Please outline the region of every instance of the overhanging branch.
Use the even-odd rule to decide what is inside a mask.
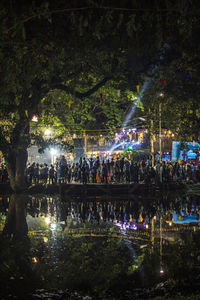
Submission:
[[[95,92],[100,88],[105,85],[106,82],[112,79],[110,78],[112,77],[106,77],[103,79],[98,83],[90,89],[88,91],[84,92],[79,92],[75,91],[69,87],[63,84],[59,83],[54,84],[50,87],[53,89],[59,89],[75,95],[75,97],[80,98],[78,99],[83,99],[90,96],[91,95]]]

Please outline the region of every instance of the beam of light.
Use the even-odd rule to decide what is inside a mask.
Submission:
[[[126,126],[127,128],[127,124],[128,124],[138,105],[141,100],[141,98],[144,92],[147,88],[151,81],[150,77],[149,79],[148,77],[143,85],[135,103],[133,103],[123,123],[121,133]]]
[[[147,88],[151,81],[151,80],[148,76],[147,78],[141,89],[139,94],[135,103],[133,103],[127,114],[125,119],[122,125],[122,127],[118,135],[118,137],[119,137],[123,136],[125,129],[130,121],[138,105],[141,100],[141,98],[144,92]],[[117,148],[122,144],[120,144],[116,145],[116,142],[108,151],[111,153]]]
[[[131,222],[131,224],[127,224],[127,222],[125,221],[121,223],[116,221],[113,223],[119,228],[121,232],[124,237],[123,239],[126,246],[129,250],[130,254],[132,258],[136,264],[137,265],[137,269],[140,269],[140,271],[142,274],[143,277],[144,275],[144,273],[141,267],[141,263],[138,259],[137,253],[136,252],[133,247],[132,242],[128,239],[126,231],[128,229],[132,229],[136,231],[137,230],[137,226],[136,224]]]
[[[151,81],[151,77],[146,77],[145,83],[143,85],[137,98],[136,103],[133,103],[125,119],[121,130],[119,136],[122,135],[125,128],[131,119],[135,111],[137,106],[139,103],[144,92],[147,88],[149,85]],[[166,43],[165,43],[160,50],[159,55],[159,61],[164,60],[165,55],[166,51],[171,47]],[[154,75],[157,70],[159,65],[154,65],[148,73],[149,75],[150,76]],[[115,144],[108,150],[111,154],[115,148]]]
[[[111,149],[111,150],[108,151],[112,152],[114,152],[112,151],[123,145],[125,143],[123,142],[119,143],[121,144],[114,144]]]
[[[132,150],[134,146],[141,144],[141,142],[139,141],[132,143],[128,142],[130,143],[127,143],[123,141],[124,142],[122,142],[118,144],[114,144],[110,150],[107,150],[111,153],[116,149],[123,145],[127,144],[131,144],[127,147],[131,147]]]

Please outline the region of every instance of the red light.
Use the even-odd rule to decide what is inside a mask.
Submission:
[[[33,263],[38,263],[39,262],[39,258],[35,257],[33,257],[32,260]]]
[[[39,116],[35,114],[34,116],[33,114],[32,121],[37,122],[38,122],[39,117],[37,117]]]

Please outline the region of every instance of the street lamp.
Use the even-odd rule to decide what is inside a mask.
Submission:
[[[51,130],[50,129],[46,129],[44,132],[45,137],[46,136],[50,136],[51,134]]]
[[[51,155],[56,155],[57,153],[57,149],[51,148],[50,151]]]

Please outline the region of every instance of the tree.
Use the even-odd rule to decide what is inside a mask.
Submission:
[[[86,88],[80,92],[75,90],[77,80],[83,79],[83,74],[94,74],[94,62],[89,61],[93,56],[89,55],[93,47],[97,48],[98,46],[88,41],[89,34],[82,37],[84,25],[80,28],[80,22],[76,24],[77,19],[84,16],[74,15],[75,8],[68,6],[69,13],[66,20],[61,16],[58,20],[56,14],[49,18],[48,8],[48,4],[38,7],[34,7],[32,2],[29,7],[23,6],[19,13],[16,2],[12,7],[8,4],[1,8],[2,18],[2,30],[1,49],[0,56],[3,67],[1,81],[1,114],[2,118],[0,136],[1,138],[0,147],[6,161],[11,186],[14,191],[24,189],[26,185],[24,173],[27,159],[27,148],[30,144],[30,122],[34,113],[38,113],[38,107],[41,101],[51,90],[62,89],[81,99],[93,93],[100,87],[104,85],[110,78],[110,70],[99,70],[95,75],[99,77],[99,81],[95,83],[91,82],[91,88]],[[102,62],[102,49],[98,49],[99,58],[98,63]],[[89,42],[87,47],[82,48],[82,44]],[[66,40],[66,28],[68,38]],[[103,59],[109,59],[109,55],[107,57]],[[33,17],[29,17],[32,13]],[[22,20],[30,20],[26,22]]]
[[[42,100],[53,91],[62,90],[71,96],[72,100],[81,103],[85,99],[96,92],[110,80],[121,81],[123,88],[135,89],[136,83],[145,81],[142,73],[151,70],[151,66],[160,62],[164,42],[167,43],[174,36],[170,26],[176,27],[176,20],[173,15],[183,14],[177,3],[174,5],[167,1],[158,7],[156,1],[149,3],[134,1],[119,1],[118,6],[111,4],[109,8],[101,0],[101,3],[91,0],[82,1],[81,6],[79,1],[55,1],[47,1],[39,4],[34,1],[28,2],[21,2],[20,6],[17,0],[9,2],[3,1],[0,7],[1,20],[0,55],[1,68],[0,90],[1,114],[0,133],[0,148],[5,158],[8,170],[11,187],[15,191],[23,190],[26,186],[25,173],[27,158],[27,148],[30,144],[30,123],[33,115],[37,113]],[[152,31],[155,35],[152,40]]]
[[[115,87],[115,82],[109,81],[98,91],[81,101],[79,99],[73,98],[73,95],[68,94],[63,91],[55,90],[42,100],[42,108],[43,112],[38,123],[39,127],[43,126],[55,126],[60,133],[73,131],[73,129],[78,130],[87,129],[85,130],[96,129],[107,129],[112,131],[121,126],[129,108],[134,104],[136,105],[137,98],[134,92],[127,89],[125,90],[120,90]],[[138,108],[139,112],[140,108]]]
[[[162,106],[162,127],[172,131],[176,139],[181,140],[199,140],[199,126],[200,118],[199,93],[200,89],[199,82],[199,74],[200,62],[198,53],[200,49],[197,40],[198,33],[200,25],[194,8],[199,9],[199,7],[194,5],[186,15],[182,16],[177,19],[177,25],[175,29],[176,39],[173,44],[171,43],[167,58],[156,72],[152,78],[152,81],[145,93],[143,99],[143,103],[145,111],[148,116],[148,120],[154,120],[154,130],[158,130],[159,126],[159,102]],[[161,80],[164,80],[164,86],[161,85]]]

